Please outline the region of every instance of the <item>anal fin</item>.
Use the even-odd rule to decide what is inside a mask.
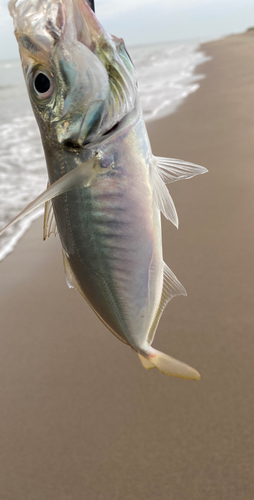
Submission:
[[[98,312],[89,301],[85,294],[83,292],[73,272],[68,259],[64,251],[63,252],[63,261],[66,278],[66,281],[69,288],[71,288],[75,289],[79,292],[89,305],[94,312],[105,326],[120,340],[124,343],[128,345],[127,339],[126,341],[115,332],[100,315]]]
[[[69,288],[73,288],[76,289],[84,298],[84,295],[76,278],[72,270],[69,262],[64,250],[62,251],[63,255],[63,261],[66,278],[66,281]]]

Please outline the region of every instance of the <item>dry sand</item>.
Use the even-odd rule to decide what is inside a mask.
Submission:
[[[252,500],[254,496],[254,303],[253,299],[254,253],[253,219],[254,209],[254,98],[254,35],[247,34],[205,44],[204,49],[213,59],[200,68],[207,76],[196,93],[188,97],[175,114],[148,125],[154,153],[163,156],[178,157],[205,165],[211,173],[188,181],[181,181],[170,186],[180,219],[179,232],[168,222],[163,221],[163,231],[165,260],[188,290],[188,298],[174,298],[164,313],[153,345],[193,366],[203,375],[200,382],[191,382],[167,377],[155,370],[145,371],[135,354],[107,331],[77,292],[68,290],[65,283],[58,237],[42,242],[42,220],[36,221],[14,251],[0,266],[0,500]]]

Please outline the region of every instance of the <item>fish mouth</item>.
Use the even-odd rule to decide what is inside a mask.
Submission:
[[[9,9],[14,21],[15,33],[18,40],[24,73],[28,85],[31,69],[36,62],[45,66],[49,65],[57,72],[56,77],[64,90],[59,106],[51,106],[57,110],[57,116],[44,112],[45,119],[52,124],[51,130],[55,130],[57,140],[61,143],[69,140],[79,144],[98,139],[116,126],[134,108],[137,92],[136,73],[123,41],[107,33],[96,17],[93,11],[85,0],[10,0]],[[77,99],[78,92],[73,89],[73,74],[77,76],[76,83],[83,89],[82,97]],[[60,79],[59,75],[66,70],[67,65],[69,73]],[[89,74],[89,78],[85,79],[85,74]]]
[[[69,42],[75,39],[85,44],[88,48],[92,49],[92,40],[91,27],[93,32],[99,28],[99,22],[93,23],[94,12],[87,2],[83,0],[10,0],[8,5],[10,13],[13,18],[16,36],[19,38],[24,36],[31,40],[31,46],[34,42],[36,49],[36,53],[40,50],[50,51],[61,38],[67,36]],[[93,7],[93,0],[89,0],[89,4]]]

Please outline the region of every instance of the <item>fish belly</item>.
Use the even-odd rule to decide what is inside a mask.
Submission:
[[[125,173],[112,172],[102,177],[92,186],[64,194],[54,200],[54,209],[63,248],[83,295],[97,314],[113,333],[125,342],[137,348],[144,344],[161,298],[163,268],[161,248],[160,217],[158,210],[154,207],[151,189],[147,177],[138,171]]]

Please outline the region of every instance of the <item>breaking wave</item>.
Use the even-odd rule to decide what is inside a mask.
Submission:
[[[33,115],[24,82],[20,62],[15,61],[0,61],[0,228],[4,227],[12,219],[30,202],[45,190],[47,182],[46,166],[37,124]],[[153,120],[175,111],[176,107],[185,97],[198,88],[200,76],[193,75],[196,66],[206,60],[205,55],[200,51],[197,43],[171,43],[131,47],[130,53],[137,70],[141,103],[146,120]],[[4,259],[14,248],[18,241],[30,226],[32,221],[43,213],[43,207],[14,225],[0,238],[0,260]]]

